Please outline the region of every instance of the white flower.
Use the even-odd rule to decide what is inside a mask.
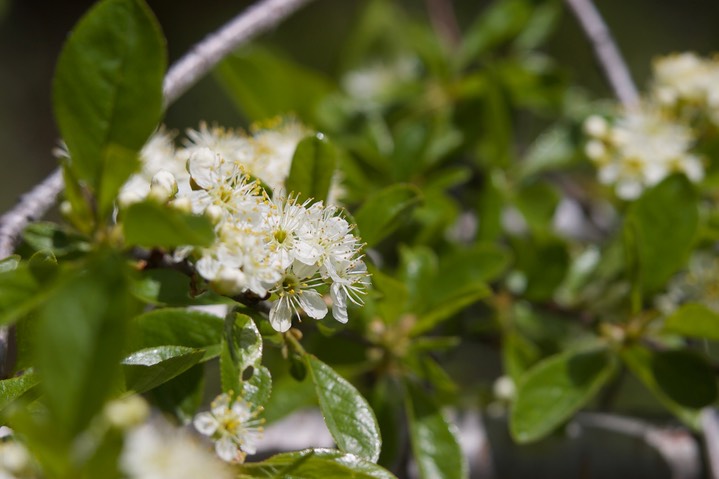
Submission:
[[[348,319],[347,312],[347,299],[358,305],[363,305],[362,295],[366,294],[366,290],[369,285],[369,274],[365,265],[360,257],[352,261],[344,261],[341,267],[335,264],[333,282],[330,291],[332,302],[332,309],[333,317],[338,321],[342,323],[347,323]]]
[[[280,283],[271,291],[279,297],[274,302],[269,314],[269,320],[274,329],[280,332],[286,332],[291,326],[291,319],[293,315],[300,315],[299,310],[301,309],[309,316],[315,319],[321,319],[326,316],[328,309],[321,295],[314,289],[321,284],[321,279],[317,278],[299,276],[292,270],[286,273]],[[306,269],[300,263],[299,267],[303,270]]]
[[[212,438],[215,442],[215,451],[220,458],[227,462],[243,462],[247,454],[254,454],[256,450],[256,443],[261,437],[263,420],[256,418],[262,409],[254,409],[247,403],[240,399],[231,402],[229,394],[221,394],[212,402],[211,411],[197,414],[194,419],[193,424],[197,431],[204,435]],[[207,474],[201,477],[212,477]]]
[[[693,182],[699,182],[704,176],[704,170],[701,160],[690,152],[695,140],[690,128],[672,119],[651,105],[645,105],[641,108],[627,112],[616,120],[607,133],[596,128],[587,130],[602,136],[596,136],[588,142],[586,149],[589,157],[597,166],[600,183],[614,186],[617,194],[620,198],[631,200],[640,196],[644,188],[655,185],[671,174],[677,172],[683,173]]]
[[[26,448],[21,444],[12,440],[0,443],[0,478],[7,478],[24,477],[30,465],[31,460],[30,455]]]
[[[235,476],[231,470],[221,461],[195,441],[186,431],[172,427],[164,423],[146,423],[130,430],[126,435],[124,445],[120,460],[120,468],[132,479],[195,479],[205,477],[215,479],[229,479]]]

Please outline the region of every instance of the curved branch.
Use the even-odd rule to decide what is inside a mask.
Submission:
[[[221,60],[235,48],[277,25],[311,0],[263,0],[250,7],[231,20],[216,32],[208,36],[194,47],[168,70],[163,85],[163,93],[166,106],[170,105],[203,77]],[[21,197],[17,205],[0,217],[0,260],[11,255],[23,230],[30,222],[43,216],[54,203],[63,186],[61,170],[57,169],[43,181]]]
[[[628,68],[608,28],[601,15],[591,0],[565,0],[574,14],[591,43],[598,61],[616,96],[625,108],[635,108],[639,102],[639,94],[637,88],[632,79]]]

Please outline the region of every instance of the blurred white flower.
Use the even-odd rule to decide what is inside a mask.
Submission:
[[[192,422],[198,432],[213,439],[217,455],[226,462],[243,462],[247,454],[254,454],[256,450],[256,444],[262,436],[262,425],[264,421],[258,418],[261,408],[254,408],[249,404],[240,399],[232,401],[228,394],[222,394],[213,401],[210,411],[197,414]],[[200,477],[214,477],[209,475],[204,475]]]
[[[143,424],[130,430],[125,436],[125,441],[120,460],[120,469],[132,479],[195,479],[205,477],[215,479],[228,479],[235,477],[230,468],[203,447],[186,431],[161,422]]]
[[[629,200],[638,198],[645,188],[655,185],[671,174],[677,172],[685,174],[691,181],[698,182],[704,178],[704,169],[701,159],[691,152],[695,140],[691,129],[683,124],[674,120],[655,107],[645,104],[640,108],[626,112],[615,120],[614,124],[608,127],[608,131],[590,123],[596,123],[596,117],[590,117],[585,125],[585,130],[593,136],[586,146],[587,156],[597,165],[599,182],[614,186],[617,196]]]

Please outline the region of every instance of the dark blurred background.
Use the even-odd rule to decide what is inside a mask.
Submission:
[[[72,26],[93,1],[89,0],[0,0],[0,211],[6,211],[21,194],[43,178],[54,168],[55,162],[50,152],[56,143],[58,134],[52,116],[50,93],[54,65],[64,39]],[[719,50],[719,1],[708,0],[598,0],[598,5],[613,31],[639,85],[643,85],[649,73],[651,60],[655,56],[671,52],[691,50],[707,55]],[[265,35],[263,41],[276,45],[298,62],[334,75],[339,67],[340,48],[363,2],[359,0],[317,0],[272,32]],[[251,3],[247,0],[147,0],[159,20],[167,38],[170,63],[176,60],[191,46]],[[607,97],[611,94],[595,63],[589,46],[568,11],[546,49],[563,65],[573,80],[596,95]],[[197,125],[200,120],[214,121],[227,126],[243,126],[243,120],[212,78],[206,78],[168,110],[166,124],[179,130]],[[492,0],[455,0],[455,5],[461,25],[465,28]],[[423,15],[423,2],[415,0],[403,2],[418,15]]]

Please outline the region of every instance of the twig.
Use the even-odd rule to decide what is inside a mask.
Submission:
[[[625,108],[635,108],[639,102],[639,95],[628,68],[610,32],[601,15],[591,0],[565,0],[575,15],[593,47],[597,58],[616,96]]]
[[[214,34],[208,36],[172,66],[166,75],[163,86],[163,93],[166,107],[176,100],[205,75],[225,56],[238,46],[275,26],[311,0],[263,0],[242,12]],[[17,205],[0,217],[0,259],[8,257],[12,252],[24,229],[30,222],[43,216],[55,202],[63,186],[62,172],[58,168],[39,184],[20,198]],[[0,377],[7,377],[13,366],[14,335],[11,329],[0,326]]]
[[[207,37],[171,67],[166,75],[163,87],[165,102],[168,106],[185,92],[227,55],[241,44],[274,27],[311,0],[265,0],[252,6],[229,22],[219,30]]]
[[[426,7],[433,27],[438,36],[451,48],[456,48],[459,44],[461,40],[461,34],[452,2],[451,0],[425,0]]]

